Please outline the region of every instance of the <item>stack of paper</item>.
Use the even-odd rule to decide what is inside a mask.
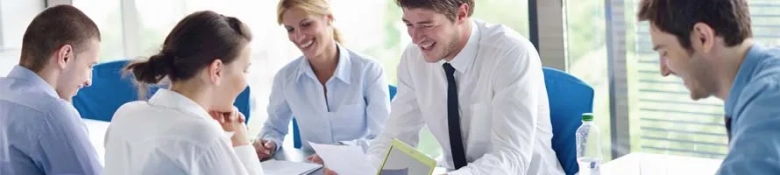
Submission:
[[[308,163],[304,163],[285,161],[269,160],[261,163],[263,168],[264,174],[269,175],[304,175],[309,174],[322,168],[322,166],[318,164]]]
[[[357,146],[330,145],[313,143],[309,143],[323,161],[327,168],[341,175],[360,175],[373,174],[377,173],[377,168],[372,165],[365,154],[363,152],[362,148]]]

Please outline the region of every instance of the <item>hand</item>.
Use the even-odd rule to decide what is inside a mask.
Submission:
[[[234,147],[248,145],[250,145],[247,135],[247,131],[246,127],[244,123],[245,119],[244,115],[238,111],[238,109],[234,107],[232,111],[224,112],[226,111],[210,111],[209,113],[213,119],[219,122],[223,129],[225,131],[234,133],[231,139]]]
[[[257,139],[253,144],[256,150],[259,159],[262,161],[269,159],[274,156],[273,155],[275,150],[276,150],[276,146],[275,142],[267,140],[263,140]]]
[[[311,162],[322,165],[324,165],[324,163],[322,159],[316,154],[314,154],[312,155],[307,157],[306,159]]]
[[[323,174],[326,175],[337,175],[337,174],[336,172],[331,170],[327,168],[323,168]]]
[[[307,158],[308,161],[322,165],[324,165],[324,163],[322,159],[316,154],[314,154],[308,157]],[[331,170],[326,167],[324,167],[323,170],[323,174],[326,175],[337,175],[337,173],[336,172]]]

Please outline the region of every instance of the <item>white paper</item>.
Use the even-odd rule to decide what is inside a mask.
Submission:
[[[310,142],[311,146],[317,154],[323,160],[325,167],[335,172],[340,175],[359,175],[374,174],[377,172],[377,168],[370,164],[370,162],[364,153],[361,147],[355,146],[332,145],[312,143]]]
[[[268,160],[263,162],[262,163],[263,170],[265,175],[296,175],[307,174],[317,170],[323,166],[317,164],[309,163],[304,163],[285,161],[272,160]]]

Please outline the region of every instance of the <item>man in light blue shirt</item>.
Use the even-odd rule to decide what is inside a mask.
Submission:
[[[673,74],[682,78],[686,86],[691,92],[691,98],[698,99],[714,96],[725,101],[725,124],[729,138],[729,151],[717,174],[729,175],[736,174],[780,174],[780,49],[769,49],[753,42],[747,0],[643,0],[640,4],[638,20],[650,22],[650,33],[655,50],[660,53],[661,73],[665,76]]]
[[[70,103],[71,99],[81,87],[88,86],[91,82],[92,66],[97,62],[100,48],[100,34],[96,24],[78,9],[67,5],[61,5],[48,8],[36,16],[29,25],[23,37],[22,51],[19,65],[15,66],[7,77],[0,78],[0,175],[33,175],[56,174],[74,174],[85,175],[102,174],[102,168],[95,150],[89,140],[86,128],[75,108]]]

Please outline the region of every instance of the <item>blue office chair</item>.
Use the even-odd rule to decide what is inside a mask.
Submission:
[[[73,104],[83,118],[105,121],[110,122],[114,113],[119,107],[125,103],[138,100],[138,93],[137,88],[133,83],[133,77],[129,74],[124,74],[123,69],[131,60],[122,60],[118,61],[108,62],[96,65],[93,69],[92,86],[81,89],[77,95],[73,99]],[[249,111],[250,107],[249,100],[250,89],[248,86],[238,97],[234,104],[246,117],[247,122],[250,115]],[[150,86],[147,92],[147,98],[156,92],[159,87],[154,86]]]
[[[571,75],[556,69],[545,67],[543,69],[546,87],[548,95],[551,121],[553,131],[552,146],[564,170],[567,175],[572,175],[578,172],[579,168],[576,159],[576,131],[581,124],[581,114],[592,112],[593,105],[594,91],[591,87],[579,79]]]
[[[293,144],[294,148],[296,148],[300,149],[302,146],[302,141],[300,137],[300,133],[299,128],[297,122],[295,118],[293,118],[292,121],[293,129],[292,133],[293,137]],[[395,95],[397,91],[397,89],[395,86],[391,85],[389,85],[389,90],[390,100],[392,100]]]

